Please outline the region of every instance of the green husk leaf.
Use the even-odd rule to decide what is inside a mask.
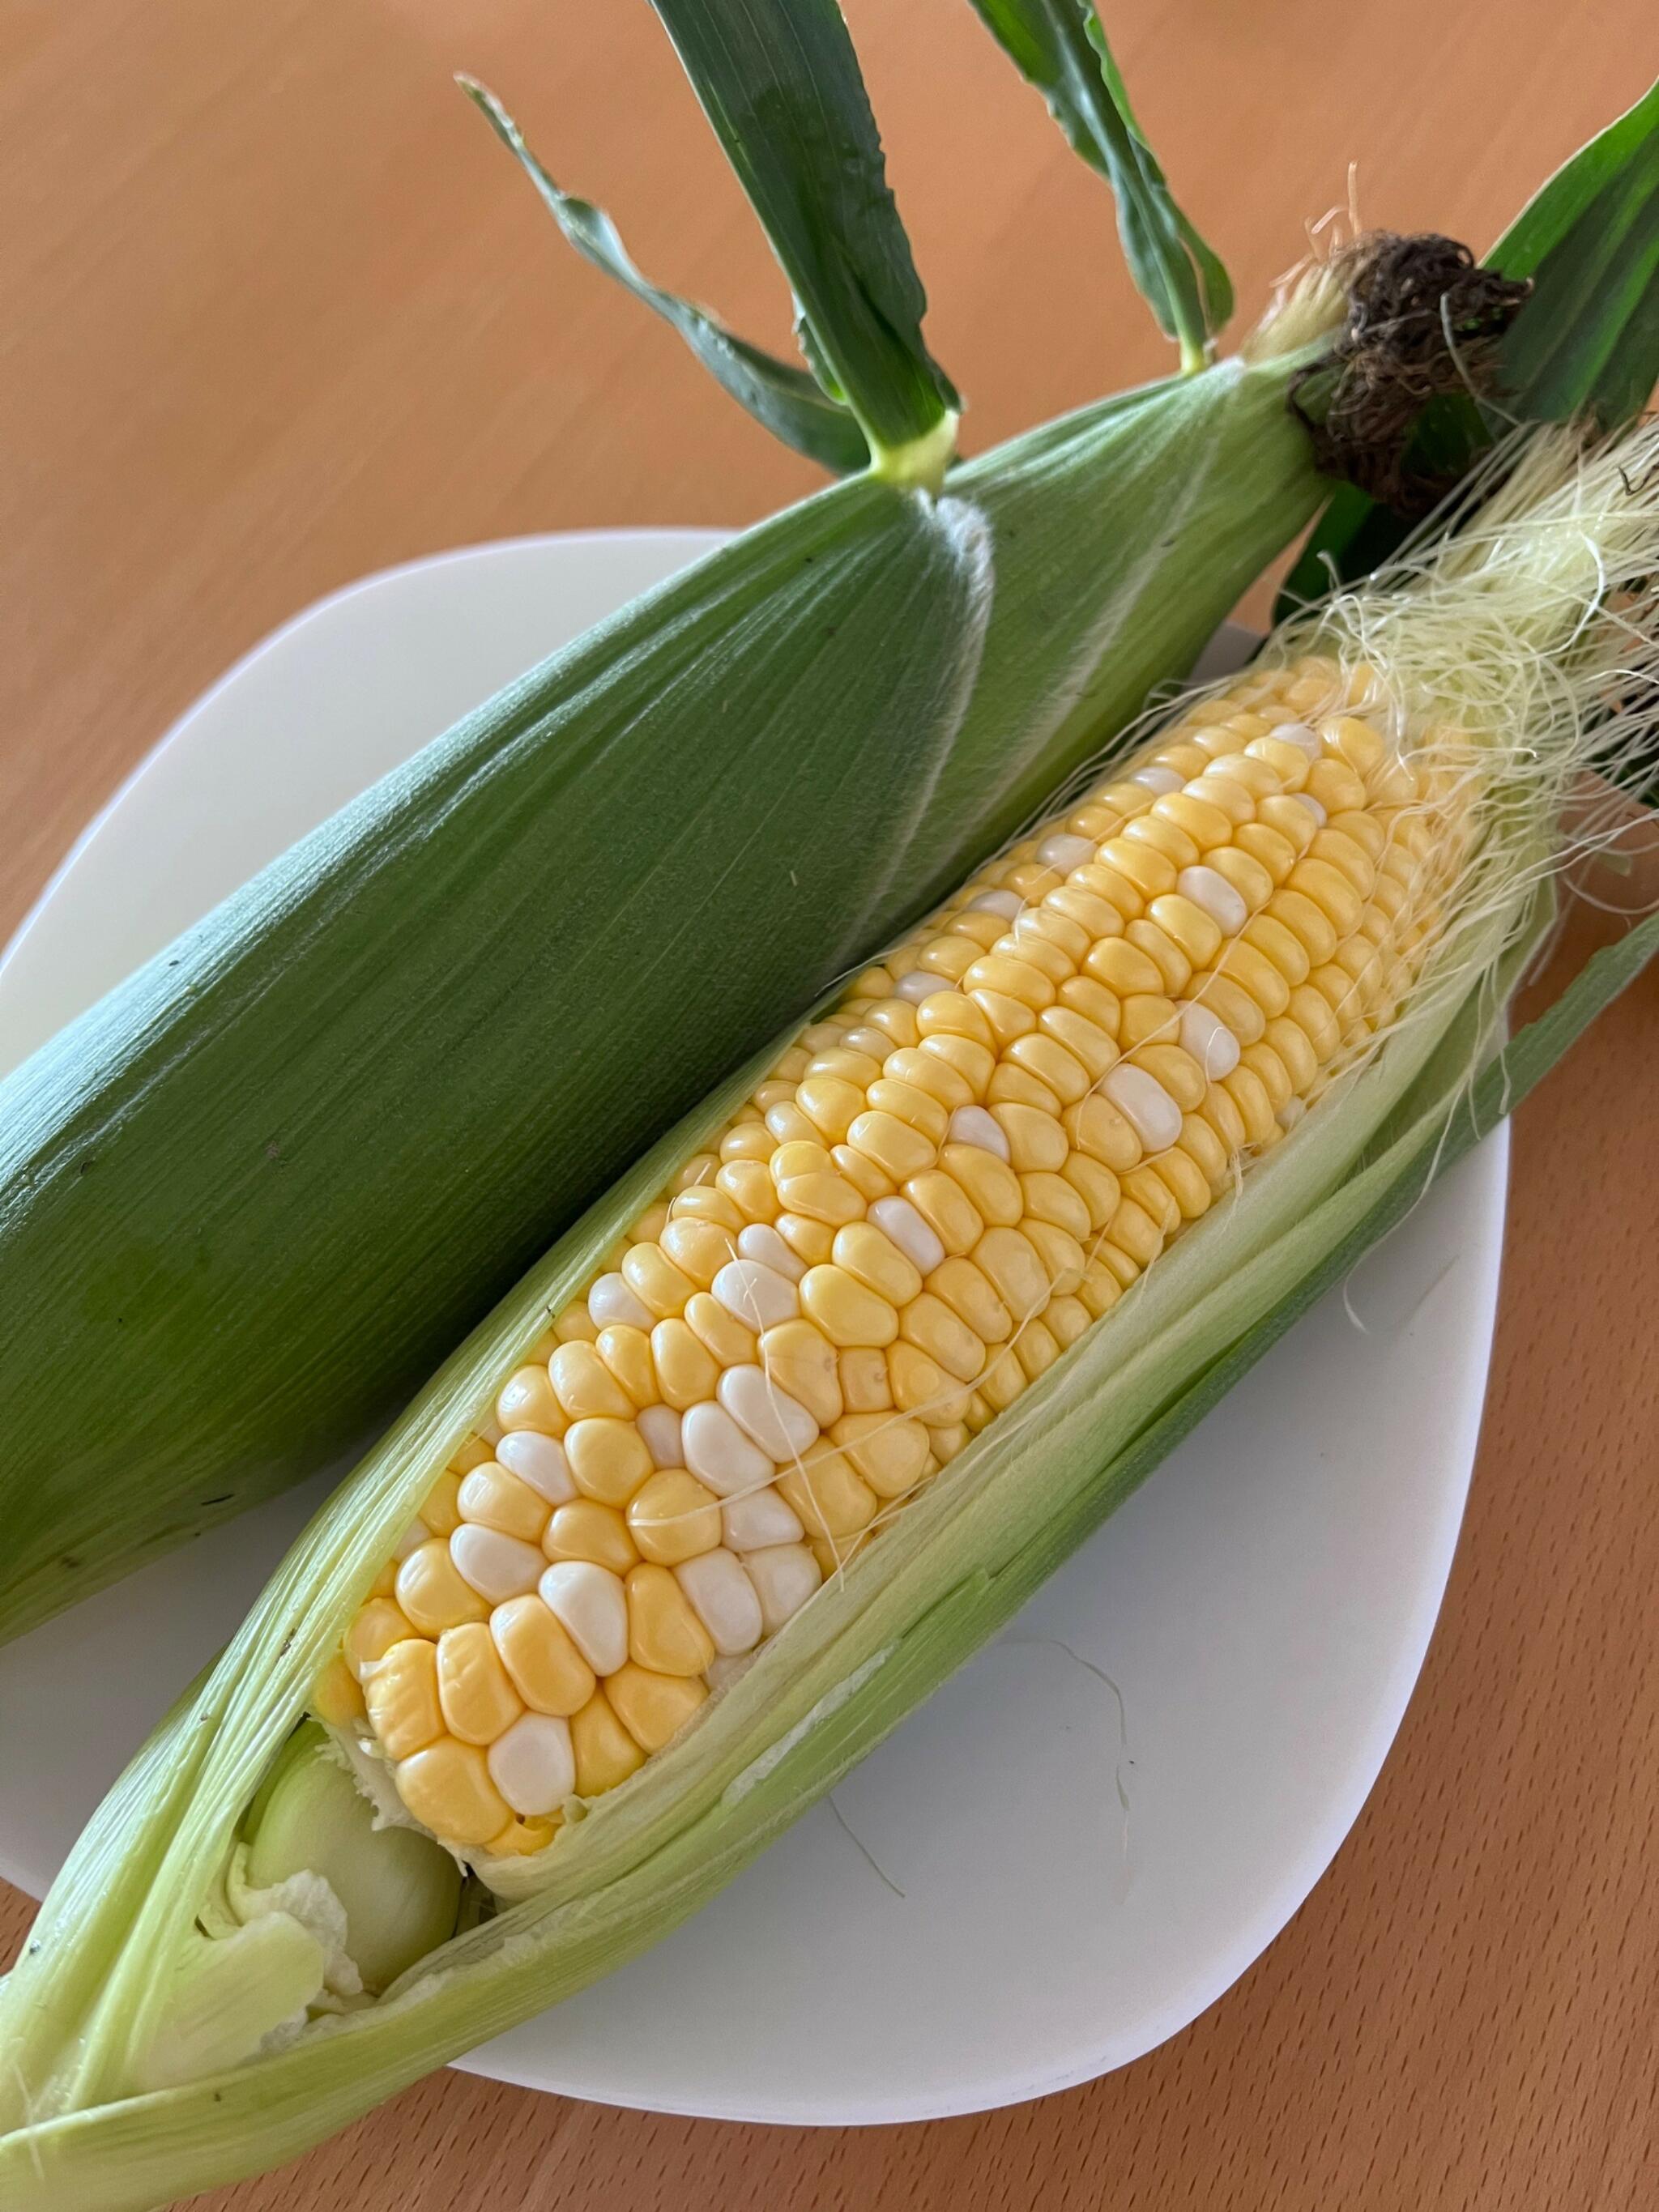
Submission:
[[[886,179],[880,142],[851,41],[835,0],[653,0],[708,116],[769,236],[811,334],[807,357],[833,397],[846,399],[881,466],[903,475],[905,449],[930,441],[961,403],[951,382],[929,354],[920,332],[927,300]]]
[[[1076,151],[1109,181],[1116,199],[1121,241],[1132,275],[1164,332],[1180,343],[1184,369],[1199,367],[1233,309],[1233,293],[1224,266],[1173,199],[1164,172],[1139,128],[1092,0],[972,0],[977,12],[1027,79],[1042,93],[1054,118]]]
[[[1194,659],[1250,579],[1310,517],[1320,495],[1304,438],[1283,407],[1290,360],[1218,367],[1086,408],[963,465],[942,504],[866,479],[831,487],[648,594],[512,687],[274,865],[0,1085],[0,1296],[10,1331],[0,1383],[7,1547],[0,1563],[0,1638],[352,1449],[419,1384],[599,1191],[798,1006],[927,908]]]
[[[1498,404],[1489,408],[1448,398],[1432,403],[1417,432],[1419,447],[1439,441],[1443,471],[1449,476],[1472,465],[1496,436],[1517,422],[1565,421],[1580,413],[1609,430],[1639,414],[1659,378],[1659,82],[1642,99],[1571,158],[1534,196],[1486,257],[1486,264],[1510,277],[1532,279],[1533,291],[1501,345]],[[1283,586],[1274,612],[1280,621],[1333,588],[1370,574],[1397,553],[1412,527],[1349,485],[1338,489]]]
[[[796,451],[836,474],[854,474],[868,465],[870,449],[855,418],[842,399],[825,390],[814,376],[738,337],[706,310],[649,282],[633,263],[611,219],[604,210],[562,189],[531,150],[514,120],[495,95],[477,81],[463,76],[457,80],[528,175],[564,236],[586,260],[616,280],[671,325],[719,385],[762,426]]]

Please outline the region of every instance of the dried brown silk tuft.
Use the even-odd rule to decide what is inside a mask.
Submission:
[[[1443,235],[1370,232],[1350,248],[1344,276],[1351,301],[1345,327],[1323,358],[1298,372],[1291,385],[1287,404],[1309,431],[1321,471],[1348,481],[1398,514],[1413,518],[1429,512],[1450,489],[1456,472],[1440,466],[1416,431],[1424,407],[1438,395],[1464,393],[1479,399],[1497,394],[1499,343],[1529,295],[1531,284],[1477,264],[1468,247]]]

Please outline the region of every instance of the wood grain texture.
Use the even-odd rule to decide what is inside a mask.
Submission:
[[[448,81],[464,65],[499,88],[563,179],[608,202],[643,264],[775,343],[787,339],[787,303],[647,8],[553,0],[268,0],[257,10],[198,0],[14,0],[0,15],[0,932],[15,924],[82,822],[167,724],[227,663],[307,599],[374,567],[467,540],[583,524],[746,521],[813,481],[707,385],[673,339],[558,247],[526,188]],[[813,2133],[642,2118],[441,2075],[284,2174],[202,2201],[219,2212],[569,2212],[871,2208],[1062,2212],[1566,2212],[1655,2202],[1659,1911],[1650,1860],[1659,1792],[1655,1304],[1659,1293],[1659,975],[1648,977],[1520,1117],[1499,1339],[1474,1498],[1443,1620],[1396,1751],[1338,1863],[1267,1957],[1191,2030],[1121,2075],[1022,2108],[931,2126]],[[1303,221],[1345,199],[1352,161],[1368,219],[1489,240],[1543,173],[1644,87],[1659,58],[1649,1],[1370,0],[1114,0],[1110,18],[1146,121],[1186,200],[1229,257],[1248,306],[1298,250]],[[932,295],[931,343],[972,399],[971,446],[1165,365],[1121,270],[1103,198],[957,0],[848,0],[902,202]],[[27,1919],[27,1901],[0,1892],[0,1948],[8,1956]],[[1610,926],[1581,913],[1565,957]]]

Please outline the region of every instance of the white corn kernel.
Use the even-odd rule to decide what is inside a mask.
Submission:
[[[945,1247],[912,1202],[896,1195],[877,1200],[870,1207],[870,1218],[925,1277],[942,1263],[945,1256]]]
[[[726,1263],[715,1275],[711,1289],[715,1298],[744,1325],[758,1333],[798,1315],[800,1303],[794,1282],[766,1264],[745,1258]]]
[[[658,1318],[645,1305],[620,1273],[612,1272],[600,1276],[590,1289],[586,1301],[589,1316],[597,1328],[615,1325],[629,1326],[648,1331]]]
[[[733,1552],[742,1555],[772,1547],[799,1542],[804,1534],[803,1526],[791,1506],[773,1485],[769,1484],[729,1498],[722,1505],[721,1513],[724,1543]]]
[[[501,1437],[495,1448],[496,1460],[549,1503],[556,1506],[570,1501],[578,1495],[562,1446],[556,1439],[534,1431],[517,1431]]]
[[[608,1569],[587,1561],[566,1561],[545,1567],[539,1581],[539,1595],[565,1629],[587,1663],[600,1677],[613,1674],[628,1660],[629,1622],[625,1588],[621,1579]]]
[[[1149,1153],[1167,1150],[1179,1140],[1183,1119],[1179,1106],[1160,1083],[1146,1070],[1127,1061],[1120,1061],[1104,1077],[1099,1088],[1130,1121]]]
[[[912,1003],[918,1003],[928,997],[955,988],[946,978],[927,970],[915,969],[901,979],[896,988],[897,996]]]
[[[1323,827],[1328,819],[1327,811],[1319,800],[1307,792],[1299,792],[1290,795],[1312,814],[1317,824]]]
[[[816,1560],[804,1544],[771,1547],[749,1554],[744,1564],[759,1600],[766,1634],[774,1635],[799,1610],[821,1583],[822,1577]]]
[[[535,1589],[546,1559],[538,1547],[483,1525],[465,1522],[453,1531],[448,1540],[451,1559],[462,1578],[493,1607]]]
[[[1176,890],[1215,921],[1226,937],[1237,934],[1249,921],[1249,908],[1235,886],[1213,868],[1199,864],[1182,870],[1177,878]]]
[[[1182,789],[1183,780],[1178,773],[1166,767],[1153,765],[1132,773],[1128,780],[1160,795],[1170,795]]]
[[[703,1625],[720,1655],[729,1657],[749,1651],[760,1641],[764,1626],[760,1602],[750,1578],[732,1552],[721,1547],[678,1565],[672,1571],[691,1607]]]
[[[718,1403],[705,1401],[691,1407],[683,1417],[682,1432],[686,1467],[719,1496],[725,1497],[770,1482],[775,1471],[773,1461],[750,1441],[730,1414]]]
[[[1273,741],[1289,744],[1302,750],[1311,759],[1317,760],[1322,755],[1322,744],[1317,733],[1305,723],[1286,722],[1275,725],[1270,733]]]
[[[772,1462],[783,1465],[798,1459],[817,1438],[820,1426],[811,1413],[773,1382],[758,1364],[745,1364],[726,1369],[716,1384],[719,1403]]]
[[[792,1281],[798,1282],[806,1271],[806,1265],[773,1226],[759,1224],[749,1224],[743,1228],[738,1237],[738,1252],[742,1258],[764,1265]]]
[[[1011,1150],[1007,1136],[992,1115],[986,1109],[975,1104],[957,1109],[951,1115],[947,1131],[950,1140],[988,1151],[1006,1164],[1011,1158]]]
[[[1025,902],[1016,892],[1004,890],[992,890],[978,895],[969,902],[966,911],[990,913],[1012,921],[1017,920],[1024,909]]]
[[[547,1814],[557,1809],[575,1788],[574,1757],[567,1720],[535,1712],[526,1712],[492,1742],[486,1755],[489,1775],[498,1791],[515,1814],[525,1818]]]
[[[667,1405],[659,1404],[644,1408],[635,1417],[635,1423],[657,1468],[675,1468],[684,1467],[681,1415]]]
[[[1064,875],[1095,860],[1097,848],[1093,841],[1083,836],[1065,832],[1058,832],[1045,838],[1038,846],[1036,857],[1040,861]]]
[[[1196,1061],[1210,1081],[1219,1081],[1237,1069],[1242,1054],[1238,1036],[1208,1007],[1198,1002],[1188,1002],[1182,1006],[1179,1035],[1182,1047]]]

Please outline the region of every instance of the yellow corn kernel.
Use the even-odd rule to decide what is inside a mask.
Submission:
[[[1200,1111],[1184,1116],[1179,1149],[1188,1158],[1205,1177],[1212,1193],[1218,1193],[1232,1180],[1230,1149],[1212,1122],[1205,1119]],[[1225,1101],[1228,1109],[1232,1111],[1231,1100]],[[1206,1097],[1215,1096],[1213,1090]]]
[[[886,1356],[891,1402],[902,1412],[916,1413],[931,1424],[951,1425],[961,1419],[965,1396],[959,1382],[951,1376],[931,1358],[905,1340],[887,1347]]]
[[[1040,1018],[1040,1033],[1061,1046],[1085,1072],[1086,1091],[1115,1065],[1119,1056],[1115,1029],[1111,1035],[1081,1013],[1065,1005],[1047,1010]],[[1121,1021],[1121,1006],[1114,994],[1113,1006],[1115,1016]]]
[[[866,1203],[858,1188],[833,1167],[826,1152],[823,1166],[802,1174],[780,1175],[774,1165],[780,1198],[787,1212],[805,1217],[832,1229],[860,1218]]]
[[[1169,994],[1183,991],[1192,972],[1192,963],[1176,942],[1160,927],[1147,917],[1129,925],[1129,938],[1136,948],[1146,954],[1158,971],[1160,990]]]
[[[1159,992],[1133,994],[1123,1000],[1119,1048],[1126,1054],[1152,1042],[1172,1042],[1179,1034],[1180,1017],[1171,999]]]
[[[981,1382],[981,1393],[995,1413],[1005,1412],[1024,1391],[1027,1380],[1024,1370],[1012,1350],[1004,1348],[993,1360]]]
[[[936,1060],[962,1080],[972,1101],[981,1101],[997,1064],[995,1054],[986,1046],[965,1036],[941,1032],[927,1036],[920,1049],[930,1060]]]
[[[449,1472],[458,1479],[476,1467],[490,1460],[494,1455],[492,1447],[476,1436],[468,1438],[454,1454],[449,1464]],[[447,1533],[435,1528],[434,1533]],[[422,1517],[426,1517],[423,1507]]]
[[[1043,1320],[1034,1320],[1020,1331],[1011,1346],[1028,1382],[1036,1381],[1059,1358],[1060,1347]]]
[[[810,1063],[809,1073],[820,1076],[836,1076],[864,1089],[880,1074],[883,1063],[879,1058],[848,1048],[844,1043],[820,1049]]]
[[[487,1747],[514,1722],[523,1710],[486,1622],[468,1622],[444,1631],[435,1647],[435,1686],[443,1720],[451,1735],[465,1743]]]
[[[1212,917],[1179,890],[1154,899],[1147,919],[1173,941],[1184,957],[1189,969],[1210,964],[1223,940],[1223,931]]]
[[[586,1560],[622,1574],[635,1563],[639,1555],[628,1521],[618,1506],[585,1497],[569,1501],[554,1510],[541,1540],[544,1555],[552,1562]]]
[[[544,1850],[553,1839],[562,1824],[562,1815],[556,1814],[550,1816],[526,1819],[513,1818],[497,1835],[490,1838],[485,1848],[488,1856],[496,1857],[532,1856]]]
[[[1083,1151],[1073,1151],[1061,1173],[1064,1180],[1078,1194],[1088,1213],[1087,1232],[1091,1234],[1104,1226],[1115,1212],[1121,1194],[1119,1182],[1113,1171]]]
[[[1182,832],[1202,852],[1231,843],[1235,828],[1228,815],[1211,799],[1197,797],[1188,791],[1164,795],[1156,799],[1152,815]]]
[[[1023,1104],[998,1104],[990,1109],[1006,1138],[1010,1151],[1010,1164],[1017,1174],[1036,1171],[1058,1171],[1064,1164],[1069,1148],[1064,1127],[1057,1115]]]
[[[649,1478],[633,1496],[627,1509],[627,1527],[644,1560],[668,1567],[714,1548],[722,1540],[719,1499],[688,1473],[680,1469],[665,1469]]]
[[[633,1420],[598,1417],[574,1421],[563,1441],[572,1478],[585,1497],[620,1508],[654,1469],[649,1450]]]
[[[604,1693],[634,1741],[648,1755],[663,1747],[690,1718],[708,1697],[707,1685],[695,1675],[670,1675],[647,1668],[631,1661],[606,1680]]]
[[[1208,1210],[1215,1194],[1210,1179],[1184,1146],[1176,1146],[1149,1164],[1146,1171],[1155,1176],[1166,1188],[1183,1221],[1195,1220]]]
[[[927,1279],[927,1292],[943,1301],[982,1344],[1001,1343],[1012,1332],[1013,1318],[986,1275],[969,1257],[948,1257]],[[907,1316],[914,1312],[920,1299],[906,1309]],[[929,1352],[933,1347],[917,1338]],[[951,1367],[951,1362],[940,1358],[940,1364]]]
[[[744,1218],[732,1200],[716,1187],[701,1186],[677,1194],[670,1207],[672,1218],[691,1218],[708,1221],[736,1232],[744,1225]],[[744,1124],[744,1128],[762,1128],[762,1124]]]
[[[1219,1018],[1244,1046],[1259,1040],[1265,1030],[1267,1015],[1255,998],[1231,976],[1210,971],[1194,977],[1190,995]]]
[[[623,1259],[621,1272],[629,1285],[648,1310],[659,1319],[672,1317],[683,1312],[697,1286],[654,1243],[632,1246]]]
[[[720,1148],[722,1164],[738,1160],[766,1162],[770,1156],[775,1142],[763,1119],[740,1121],[722,1137]],[[681,1194],[687,1199],[708,1195],[706,1187],[699,1187],[695,1191]],[[686,1214],[674,1210],[673,1218],[684,1218]],[[724,1196],[717,1183],[714,1195]],[[681,1207],[679,1196],[674,1200],[674,1209]]]
[[[539,1542],[548,1516],[548,1503],[526,1484],[497,1463],[491,1462],[473,1470],[459,1486],[458,1502],[464,1518],[532,1543]]]
[[[1125,1200],[1137,1205],[1151,1218],[1164,1241],[1176,1233],[1181,1224],[1181,1210],[1168,1184],[1158,1174],[1150,1162],[1134,1171],[1124,1180]],[[1124,1249],[1134,1250],[1121,1237],[1115,1239]]]
[[[975,1243],[986,1224],[1013,1225],[1024,1212],[1024,1197],[1019,1179],[1012,1167],[981,1146],[951,1145],[941,1156],[941,1168],[968,1200],[975,1219]],[[951,1249],[954,1240],[941,1238]]]
[[[1362,901],[1370,897],[1377,872],[1368,853],[1358,840],[1328,824],[1315,838],[1309,850],[1308,860],[1321,861],[1336,869],[1346,880]],[[1352,816],[1342,818],[1352,820],[1364,818]]]
[[[368,1591],[368,1597],[390,1599],[395,1595],[397,1562],[395,1559],[386,1562]]]
[[[1020,1182],[1025,1215],[1054,1224],[1079,1240],[1086,1236],[1090,1226],[1087,1206],[1075,1188],[1062,1175],[1042,1170],[1021,1176]]]
[[[1175,1042],[1151,1042],[1139,1048],[1134,1055],[1135,1063],[1153,1077],[1185,1112],[1194,1110],[1202,1101],[1207,1089],[1207,1079],[1199,1062]]]
[[[398,1763],[394,1771],[398,1790],[410,1814],[434,1835],[456,1844],[482,1845],[507,1826],[513,1815],[490,1779],[483,1751],[446,1736]]]
[[[893,1114],[872,1109],[859,1115],[848,1135],[850,1145],[870,1159],[896,1184],[933,1165],[938,1148],[932,1139]]]
[[[1137,896],[1134,912],[1140,913],[1151,899],[1173,889],[1181,866],[1186,864],[1166,849],[1167,830],[1164,825],[1140,819],[1126,826],[1125,833],[1101,846],[1100,862],[1129,884]]]
[[[713,1396],[720,1372],[719,1364],[682,1318],[658,1322],[650,1335],[653,1364],[665,1402],[678,1412]]]
[[[765,1331],[759,1340],[758,1363],[778,1388],[806,1408],[823,1428],[843,1410],[836,1351],[811,1322],[797,1317]]]
[[[902,1336],[959,1382],[972,1383],[977,1376],[985,1360],[985,1343],[942,1299],[926,1290],[905,1309],[899,1320]]]
[[[1023,1000],[981,988],[974,990],[973,1000],[984,1014],[992,1031],[994,1044],[1000,1053],[1018,1036],[1030,1033],[1036,1025],[1036,1012]]]
[[[856,1412],[880,1412],[890,1409],[891,1402],[886,1352],[872,1347],[855,1347],[840,1352],[836,1366],[845,1409]]]
[[[578,1796],[595,1797],[622,1784],[644,1763],[645,1753],[623,1724],[600,1689],[569,1718]]]
[[[1133,1198],[1126,1196],[1107,1231],[1107,1244],[1127,1255],[1140,1270],[1149,1266],[1163,1249],[1164,1233],[1155,1218]]]
[[[697,1288],[707,1289],[718,1271],[737,1255],[736,1235],[712,1222],[678,1218],[662,1231],[659,1246],[670,1260]]]
[[[977,947],[983,945],[986,934],[976,930],[970,933],[975,942],[963,943],[953,925],[951,931],[930,943],[920,956],[918,965],[924,971],[939,975],[951,981],[957,981],[976,956]]]
[[[991,1031],[983,1014],[966,994],[959,991],[934,993],[917,1007],[918,1041],[924,1042],[935,1037],[956,1036],[988,1049],[992,1042]]]
[[[361,1682],[366,1670],[378,1662],[393,1644],[415,1632],[410,1620],[398,1605],[387,1598],[371,1598],[360,1607],[342,1639],[342,1654],[350,1674]]]
[[[1080,1281],[1086,1257],[1081,1242],[1061,1228],[1034,1218],[1026,1218],[1021,1231],[1036,1252],[1048,1280],[1052,1295],[1071,1295]]]
[[[836,1231],[829,1223],[801,1214],[789,1212],[780,1214],[774,1226],[802,1263],[808,1267],[827,1263],[832,1255]]]
[[[799,1109],[828,1140],[837,1141],[844,1138],[854,1119],[866,1108],[866,1085],[855,1085],[836,1075],[810,1075],[798,1085],[794,1099]]]
[[[1091,1323],[1091,1316],[1078,1295],[1060,1295],[1053,1299],[1044,1315],[1044,1322],[1061,1349],[1067,1348],[1085,1333]],[[938,1451],[937,1431],[930,1428],[930,1437],[935,1437],[934,1450]]]
[[[856,1469],[848,1455],[821,1441],[806,1453],[800,1466],[782,1471],[775,1486],[800,1520],[809,1537],[821,1540],[843,1539],[856,1534],[873,1520],[878,1510],[878,1494]],[[882,1419],[879,1415],[843,1418]]]
[[[902,1191],[951,1255],[960,1255],[970,1250],[986,1225],[957,1179],[943,1166],[907,1180]],[[945,1158],[948,1161],[955,1148],[946,1147]]]
[[[562,1717],[572,1717],[592,1697],[597,1677],[557,1618],[538,1595],[527,1593],[495,1607],[489,1621],[491,1636],[512,1686],[524,1703],[533,1710]]]
[[[1342,763],[1328,757],[1312,764],[1305,789],[1329,814],[1363,808],[1367,802],[1364,781]]]
[[[1045,1085],[1061,1103],[1070,1103],[1086,1094],[1094,1081],[1090,1068],[1060,1038],[1045,1029],[1051,1017],[1086,1028],[1062,1008],[1047,1009],[1036,1032],[1016,1041],[1010,1049],[1011,1060]],[[1098,1042],[1111,1050],[1110,1042],[1102,1037]]]
[[[462,1578],[452,1562],[447,1540],[436,1539],[421,1546],[401,1562],[398,1575],[398,1601],[411,1628],[434,1638],[447,1628],[483,1618],[488,1609],[483,1601]]]
[[[753,1364],[757,1358],[757,1336],[708,1292],[697,1292],[688,1302],[684,1317],[693,1334],[720,1367]]]
[[[634,1568],[627,1577],[630,1656],[635,1664],[670,1677],[701,1675],[715,1657],[714,1643],[667,1565],[647,1562]]]
[[[1066,1110],[1062,1125],[1073,1147],[1118,1176],[1139,1163],[1144,1151],[1139,1137],[1127,1118],[1102,1094],[1095,1093]]]
[[[600,1332],[596,1348],[609,1373],[623,1391],[629,1413],[659,1402],[660,1395],[651,1354],[650,1337],[645,1330],[630,1325],[611,1324]]]
[[[501,1389],[495,1402],[495,1417],[502,1431],[528,1428],[555,1435],[562,1434],[567,1420],[555,1396],[547,1368],[526,1365],[516,1370]]]
[[[946,1057],[923,1046],[896,1051],[885,1062],[884,1077],[926,1094],[947,1114],[975,1099],[975,1086]]]
[[[1102,1318],[1118,1301],[1124,1289],[1138,1273],[1134,1264],[1110,1246],[1103,1243],[1089,1265],[1079,1292],[1079,1299],[1093,1319]],[[1127,1276],[1121,1278],[1115,1263],[1120,1261],[1127,1267]],[[1114,1255],[1114,1263],[1109,1263],[1104,1255],[1108,1251]]]
[[[1010,1057],[1000,1060],[987,1092],[987,1105],[1013,1104],[1030,1106],[1056,1117],[1060,1110],[1060,1098],[1045,1083]]]
[[[831,1157],[836,1169],[860,1194],[866,1205],[881,1197],[892,1194],[896,1188],[893,1179],[872,1160],[849,1145],[837,1144],[832,1150]]]
[[[1122,936],[1101,941],[1092,947],[1085,962],[1085,975],[1121,1000],[1139,994],[1162,992],[1162,973],[1148,954]]]
[[[562,1412],[573,1422],[591,1417],[630,1418],[634,1410],[632,1401],[607,1367],[595,1343],[578,1342],[562,1344],[549,1364],[549,1375]]]
[[[1291,1080],[1293,1096],[1304,1100],[1318,1075],[1320,1061],[1306,1033],[1289,1017],[1280,1017],[1268,1023],[1264,1042],[1283,1064]]]
[[[1291,988],[1304,981],[1311,964],[1306,946],[1283,922],[1265,912],[1255,915],[1242,933],[1242,940],[1269,961]]]
[[[325,1663],[313,1686],[309,1707],[318,1718],[332,1726],[343,1728],[365,1713],[365,1702],[360,1685],[342,1656],[337,1653]]]
[[[920,1085],[884,1076],[869,1087],[868,1103],[872,1111],[890,1115],[934,1146],[943,1141],[950,1111],[939,1099]]]
[[[781,1208],[769,1165],[763,1160],[744,1158],[726,1163],[715,1178],[718,1189],[733,1201],[746,1222],[771,1223]]]
[[[929,1448],[926,1427],[918,1419],[891,1414],[847,1414],[832,1428],[831,1440],[873,1494],[885,1500],[905,1495],[921,1479]]]
[[[1040,1310],[1049,1297],[1049,1279],[1031,1242],[1018,1229],[998,1227],[988,1230],[971,1255],[971,1261],[994,1289],[1018,1324]]]
[[[1323,912],[1340,939],[1356,928],[1362,909],[1362,901],[1348,879],[1328,862],[1304,857],[1288,878],[1288,888],[1302,892]]]
[[[1279,831],[1261,821],[1245,826],[1237,833],[1236,846],[1228,849],[1240,853],[1261,866],[1274,885],[1282,884],[1297,861],[1298,848]],[[1209,864],[1219,866],[1219,855],[1212,855]]]
[[[861,1221],[841,1229],[834,1240],[833,1261],[864,1287],[896,1309],[919,1293],[922,1276],[911,1261],[872,1223]]]
[[[891,1303],[867,1289],[841,1267],[833,1264],[810,1268],[799,1285],[800,1303],[806,1316],[837,1349],[861,1346],[885,1346],[898,1334],[898,1316]]]
[[[1276,1111],[1259,1075],[1249,1066],[1242,1064],[1218,1086],[1230,1097],[1243,1121],[1249,1146],[1258,1146],[1272,1142]]]

